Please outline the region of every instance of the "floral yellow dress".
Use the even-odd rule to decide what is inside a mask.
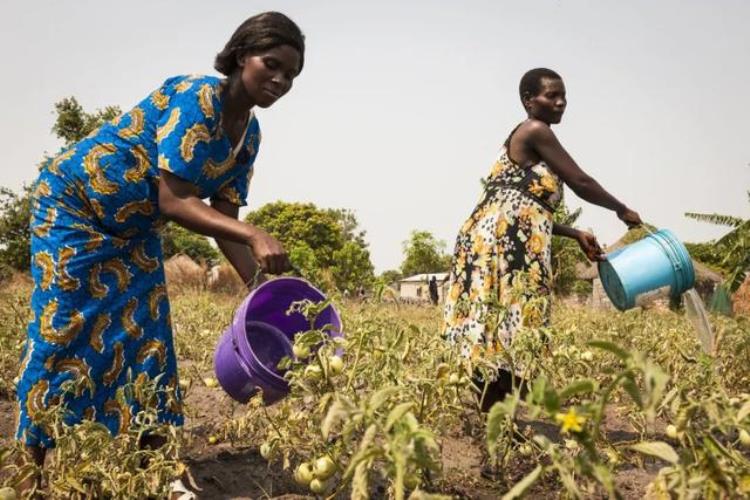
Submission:
[[[444,309],[444,336],[459,346],[462,355],[473,360],[495,354],[509,348],[512,338],[524,322],[528,323],[530,312],[523,309],[529,298],[548,295],[551,288],[551,239],[553,223],[552,214],[562,198],[562,183],[555,173],[543,161],[524,169],[509,158],[507,140],[486,180],[482,197],[472,213],[461,228],[457,238]],[[543,324],[550,309],[546,308],[541,317],[536,317],[535,323]]]

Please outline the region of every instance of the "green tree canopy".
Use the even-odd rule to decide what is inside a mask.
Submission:
[[[56,119],[52,129],[53,133],[59,138],[63,140],[66,146],[68,146],[84,138],[105,122],[113,119],[121,114],[121,109],[116,106],[108,106],[103,109],[98,109],[92,113],[85,112],[82,106],[78,102],[76,98],[71,96],[60,101],[54,104],[56,115]]]
[[[394,283],[402,278],[403,274],[398,270],[385,270],[378,278],[386,284],[390,284]]]
[[[405,241],[403,245],[404,260],[401,266],[401,271],[404,276],[410,276],[415,274],[445,272],[450,267],[451,256],[445,253],[446,243],[434,237],[430,232],[426,231],[415,230],[411,232],[409,240]]]
[[[587,262],[587,258],[580,248],[578,242],[570,238],[553,235],[551,253],[552,279],[552,288],[555,293],[561,295],[568,295],[572,293],[585,294],[589,289],[588,283],[581,283],[576,276],[576,264],[583,262]],[[571,213],[565,203],[562,201],[553,215],[553,219],[555,223],[573,227],[583,211],[580,207]]]
[[[210,266],[218,263],[220,259],[220,255],[216,248],[211,245],[206,237],[188,230],[176,224],[170,223],[165,226],[161,234],[164,256],[167,258],[177,254],[185,254],[195,261],[202,262]]]
[[[263,229],[278,239],[285,247],[293,264],[310,280],[325,287],[329,276],[339,290],[352,290],[360,286],[368,286],[373,278],[373,268],[364,238],[365,232],[360,230],[355,215],[348,209],[322,209],[311,203],[277,201],[263,206],[247,215],[246,221]]]
[[[696,249],[701,251],[703,257],[710,263],[729,272],[726,285],[730,292],[736,291],[741,285],[750,269],[750,220],[728,215],[714,214],[686,213],[687,217],[704,222],[731,227],[733,229],[715,242],[711,243],[709,248],[703,247]],[[750,201],[750,191],[748,191],[748,201]],[[695,246],[690,251],[696,250]]]
[[[0,266],[6,274],[11,270],[26,271],[30,268],[30,240],[29,223],[31,215],[31,209],[30,200],[31,190],[30,186],[25,186],[20,193],[16,193],[6,188],[0,188]],[[53,133],[67,146],[85,137],[105,121],[113,118],[121,113],[118,107],[110,107],[90,113],[86,113],[74,97],[68,97],[55,104],[56,119],[52,129]],[[45,157],[40,163],[39,168],[49,158]]]
[[[20,195],[6,188],[0,188],[0,277],[9,274],[14,270],[28,270],[30,266],[30,233],[29,229],[30,209],[30,191],[29,187],[24,187]]]

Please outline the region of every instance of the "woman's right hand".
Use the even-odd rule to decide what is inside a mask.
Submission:
[[[617,217],[621,220],[630,228],[636,227],[642,225],[643,223],[638,213],[626,207],[622,210],[617,212]]]
[[[264,272],[272,274],[280,274],[287,271],[291,268],[288,256],[282,245],[277,239],[260,229],[257,228],[249,242],[249,245],[259,265]]]

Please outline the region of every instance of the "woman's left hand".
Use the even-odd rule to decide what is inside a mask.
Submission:
[[[583,231],[577,231],[576,239],[589,260],[593,262],[601,261],[605,260],[605,255],[596,238],[593,234]]]

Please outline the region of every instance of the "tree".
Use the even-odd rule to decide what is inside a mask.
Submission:
[[[6,188],[0,188],[0,276],[9,274],[14,270],[24,271],[30,269],[30,231],[29,227],[30,213],[30,188],[25,186],[19,195]]]
[[[67,147],[68,146],[84,138],[100,126],[105,122],[113,119],[121,114],[121,109],[116,106],[108,106],[103,109],[99,109],[92,113],[85,112],[75,97],[69,97],[61,100],[54,105],[57,116],[54,124],[52,130],[58,138],[62,139]]]
[[[336,285],[339,290],[345,290],[354,291],[361,286],[368,287],[372,282],[374,278],[374,269],[370,259],[369,252],[355,241],[347,241],[342,248],[334,252],[334,259],[335,263],[331,269]]]
[[[719,262],[719,266],[730,271],[725,284],[729,292],[733,293],[739,288],[750,268],[750,219],[743,219],[739,217],[717,214],[704,214],[687,212],[684,216],[704,222],[731,227],[732,230],[712,245]],[[748,191],[748,199],[750,202],[750,191]]]
[[[334,265],[333,255],[336,250],[342,248],[345,240],[342,228],[334,214],[327,210],[320,209],[311,203],[299,203],[278,201],[269,203],[250,213],[245,217],[246,221],[263,229],[278,239],[288,250],[303,241],[314,252],[317,265],[324,268]]]
[[[31,216],[31,187],[25,185],[19,194],[0,186],[0,268],[4,268],[4,275],[11,270],[26,271],[30,268],[30,237],[29,224]],[[87,114],[73,96],[62,100],[54,105],[57,116],[51,131],[68,146],[85,137],[105,121],[113,118],[120,114],[120,109],[112,106]],[[50,158],[46,157],[39,163],[39,168]]]
[[[551,253],[552,279],[552,287],[554,292],[559,295],[567,295],[574,293],[581,295],[586,293],[590,287],[579,282],[576,275],[576,267],[578,263],[586,262],[587,258],[580,248],[579,244],[574,239],[553,235]],[[562,201],[553,215],[553,222],[572,227],[583,212],[580,207],[571,213],[564,202]]]
[[[176,224],[171,223],[166,225],[161,234],[162,240],[162,247],[165,257],[168,258],[177,254],[185,254],[195,261],[201,261],[210,266],[217,264],[220,259],[219,251],[211,245],[206,237],[190,231]]]
[[[396,282],[402,278],[403,274],[398,270],[385,270],[378,278],[386,284],[391,284]]]
[[[412,231],[409,239],[403,243],[404,260],[401,266],[401,271],[405,277],[417,274],[443,272],[447,271],[450,265],[451,256],[445,253],[446,244],[444,241],[436,239],[430,232],[415,230]]]
[[[278,239],[284,245],[292,262],[306,278],[325,288],[332,285],[341,290],[352,290],[360,286],[368,286],[373,277],[373,268],[364,238],[364,231],[359,230],[357,219],[349,209],[322,209],[311,203],[304,203],[277,201],[263,206],[247,215],[246,221],[263,229]]]
[[[363,249],[368,246],[365,240],[366,232],[360,228],[356,217],[352,211],[348,209],[328,209],[328,211],[332,216],[338,220],[342,228],[345,241],[356,241]]]

